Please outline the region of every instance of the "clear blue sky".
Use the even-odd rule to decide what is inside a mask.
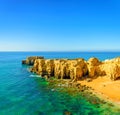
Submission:
[[[0,0],[0,51],[112,51],[120,51],[120,0]]]

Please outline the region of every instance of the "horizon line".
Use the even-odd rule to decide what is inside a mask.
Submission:
[[[61,50],[55,51],[57,50],[52,51],[51,49],[51,51],[47,50],[49,51],[44,50],[40,51],[28,51],[30,50],[26,51],[24,51],[18,50],[20,51],[15,50],[17,51],[13,50],[14,51],[10,50],[6,51],[8,50],[4,51],[0,51],[1,52],[120,52],[120,50],[83,50],[85,51],[81,50],[81,51],[76,50],[66,51],[68,50],[62,51],[64,50],[59,51]]]

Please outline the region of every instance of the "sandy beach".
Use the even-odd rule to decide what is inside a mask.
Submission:
[[[90,82],[85,81],[87,80],[79,81],[78,82],[82,84],[80,85],[85,85],[91,87],[94,91],[94,93],[96,93],[103,98],[111,101],[115,103],[120,105],[120,80],[112,81],[108,78],[106,77],[99,77],[95,79],[94,79]]]
[[[98,94],[99,96],[111,101],[116,103],[120,105],[120,78],[119,80],[120,74],[120,57],[115,58],[108,60],[102,61],[102,63],[99,59],[95,58],[91,58],[87,61],[84,61],[86,60],[80,58],[78,59],[67,60],[65,59],[57,59],[59,60],[54,59],[50,60],[51,59],[44,59],[44,57],[28,57],[27,59],[22,61],[22,64],[26,64],[30,65],[33,64],[33,66],[30,70],[30,71],[38,74],[45,78],[47,78],[51,77],[51,75],[58,79],[71,79],[73,83],[75,81],[76,81],[82,85],[85,85],[92,88],[94,93]],[[47,73],[46,75],[44,74]]]

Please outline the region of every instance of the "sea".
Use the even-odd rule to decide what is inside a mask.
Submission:
[[[48,84],[49,83],[39,76],[29,72],[28,70],[28,66],[22,65],[21,61],[27,57],[30,56],[43,56],[46,58],[71,58],[69,59],[76,58],[83,58],[87,60],[91,57],[96,57],[100,60],[102,61],[106,59],[109,59],[114,58],[120,56],[120,52],[0,52],[0,115],[120,115],[120,109],[119,109],[115,107],[114,108],[112,104],[100,104],[100,106],[97,106],[89,102],[81,95],[79,95],[75,97],[72,96],[66,92],[63,93],[56,90],[51,90],[48,85]]]

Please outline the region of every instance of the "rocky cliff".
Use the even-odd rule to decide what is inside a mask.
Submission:
[[[29,57],[25,60],[22,61],[22,64],[34,65],[33,66],[30,70],[32,72],[34,72],[42,76],[43,77],[49,77],[53,76],[59,79],[70,79],[74,81],[80,80],[84,78],[94,78],[99,76],[103,76],[108,77],[112,80],[116,80],[116,79],[120,78],[120,57],[109,60],[106,60],[102,62],[100,61],[96,58],[91,58],[87,61],[81,58],[75,59],[44,59],[44,57],[39,57],[35,56],[37,57]]]
[[[28,56],[26,60],[22,60],[22,64],[33,65],[35,60],[38,59],[44,59],[44,57],[40,56],[30,56],[29,58]]]

